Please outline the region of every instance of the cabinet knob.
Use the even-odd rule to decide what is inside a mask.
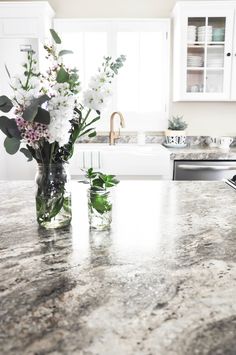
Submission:
[[[229,58],[231,55],[231,53],[229,52],[226,54]]]

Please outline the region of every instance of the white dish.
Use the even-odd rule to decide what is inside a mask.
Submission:
[[[164,142],[163,145],[168,148],[184,148],[188,145],[186,144],[169,144]]]

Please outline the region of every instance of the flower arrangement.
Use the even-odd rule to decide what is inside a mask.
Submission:
[[[12,114],[13,118],[9,118],[5,116],[0,116],[0,128],[6,136],[4,143],[6,151],[10,154],[15,154],[19,149],[30,160],[34,159],[39,163],[48,163],[67,162],[73,154],[73,147],[76,140],[83,135],[87,134],[91,137],[96,135],[95,129],[91,127],[100,117],[100,113],[106,105],[111,95],[112,82],[125,60],[125,56],[121,55],[113,62],[111,57],[105,57],[101,67],[96,75],[91,78],[88,89],[84,91],[81,98],[81,86],[77,69],[72,69],[65,66],[63,62],[63,56],[73,52],[66,50],[58,50],[61,40],[57,33],[52,28],[50,31],[54,42],[52,46],[44,45],[50,66],[45,74],[38,71],[34,52],[30,51],[27,55],[27,61],[23,66],[23,75],[12,77],[7,69],[14,95],[11,100],[5,96],[0,96],[0,111]],[[92,112],[96,114],[91,117]]]
[[[48,70],[44,73],[39,72],[34,51],[27,52],[27,61],[23,65],[23,75],[12,77],[6,67],[14,97],[10,98],[6,96],[0,96],[0,111],[7,114],[0,117],[0,129],[6,136],[4,143],[6,151],[10,154],[15,154],[19,150],[27,157],[28,161],[35,159],[38,163],[36,203],[37,220],[40,225],[46,228],[57,228],[69,224],[71,219],[71,198],[68,189],[68,177],[66,172],[65,165],[73,154],[74,146],[77,139],[86,134],[90,137],[96,136],[96,132],[93,124],[100,119],[100,113],[106,105],[111,95],[113,80],[126,59],[123,54],[113,62],[111,57],[104,57],[104,61],[96,74],[91,78],[88,88],[82,93],[78,70],[66,67],[63,61],[63,56],[73,52],[66,50],[59,50],[57,45],[61,45],[61,39],[55,31],[51,29],[53,44],[44,46],[49,64]]]

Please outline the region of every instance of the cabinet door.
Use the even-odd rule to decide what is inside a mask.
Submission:
[[[181,100],[186,101],[226,101],[230,100],[231,84],[231,78],[233,35],[234,9],[228,7],[225,9],[216,5],[216,9],[205,8],[201,9],[196,9],[189,14],[185,13],[182,17],[182,39],[183,43],[182,48],[182,59],[181,64],[182,81],[179,87],[181,91]]]
[[[79,149],[75,149],[74,153],[70,161],[70,173],[73,175],[84,175],[86,170],[90,168],[92,168],[95,170],[99,170],[103,168],[102,165],[102,161],[101,152],[99,151],[91,150],[80,151]]]
[[[236,8],[235,10],[234,27],[234,35],[233,44],[232,61],[232,68],[231,85],[231,101],[236,101]]]

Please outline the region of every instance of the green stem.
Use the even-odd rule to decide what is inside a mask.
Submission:
[[[31,52],[29,52],[29,59],[30,57],[28,72],[26,83],[24,87],[24,90],[27,90],[28,88],[28,86],[32,70],[33,57],[33,53]]]
[[[91,109],[89,109],[85,117],[84,121],[86,121],[91,112]]]
[[[53,157],[54,150],[55,146],[55,141],[53,144],[52,142],[50,156],[49,165],[51,165]]]

